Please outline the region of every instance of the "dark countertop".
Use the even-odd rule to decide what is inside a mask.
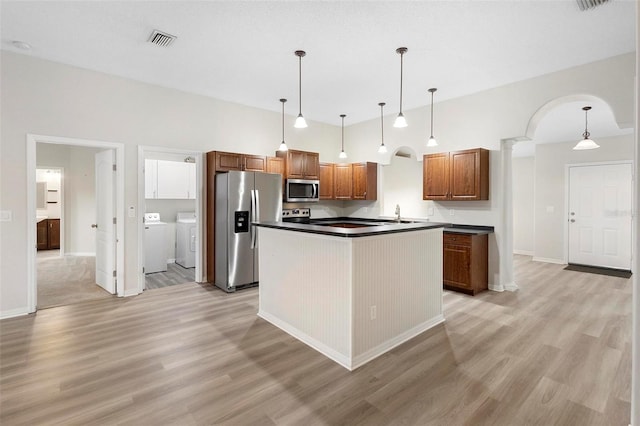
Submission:
[[[287,222],[263,222],[255,223],[256,226],[302,232],[351,238],[423,230],[435,228],[444,228],[443,232],[450,233],[473,234],[488,234],[494,232],[493,227],[487,226],[475,226],[433,222],[421,220],[403,220],[399,223],[383,219],[356,218],[350,217],[332,217],[334,218],[312,219],[312,224],[307,224]],[[330,226],[341,224],[346,227]]]

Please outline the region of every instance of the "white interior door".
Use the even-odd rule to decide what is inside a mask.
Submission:
[[[631,270],[632,192],[632,164],[610,164],[612,165],[574,166],[569,168],[569,248],[568,263]]]
[[[115,173],[114,169],[115,161],[115,151],[110,149],[95,154],[96,198],[96,283],[110,293],[115,294],[115,280],[116,226],[114,222],[115,214]]]

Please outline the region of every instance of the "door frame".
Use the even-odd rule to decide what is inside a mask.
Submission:
[[[125,283],[124,278],[124,195],[124,144],[120,143],[103,141],[32,134],[26,134],[26,150],[27,212],[26,219],[28,224],[36,224],[36,151],[37,143],[42,143],[83,147],[110,149],[115,150],[116,176],[115,196],[116,202],[116,257],[115,261],[116,271],[116,295],[120,297],[124,296]],[[36,226],[27,226],[27,304],[29,313],[36,312],[37,300],[36,238]]]
[[[593,162],[565,164],[565,192],[564,196],[565,200],[564,213],[564,254],[563,264],[568,264],[569,254],[569,224],[568,220],[570,208],[569,192],[570,188],[570,168],[575,167],[588,167],[597,166],[616,165],[629,164],[632,168],[632,180],[633,178],[633,161],[627,160],[618,160],[616,161]],[[631,197],[632,213],[631,230],[633,235],[635,223],[633,219],[636,213],[633,211],[634,201],[633,187],[630,196]],[[631,267],[633,270],[634,258],[635,254],[632,246],[631,248]]]
[[[138,247],[137,282],[137,293],[142,293],[145,288],[145,275],[143,271],[145,260],[144,227],[143,219],[146,204],[145,191],[145,177],[144,173],[145,159],[148,152],[184,155],[194,157],[196,166],[196,197],[195,201],[196,205],[197,229],[198,241],[195,259],[196,264],[195,269],[195,282],[205,282],[206,273],[204,260],[205,256],[205,237],[204,233],[205,227],[204,207],[205,199],[204,193],[205,159],[205,153],[201,151],[197,151],[163,147],[138,145],[138,171],[137,175],[138,183],[137,194],[138,192],[137,208],[138,212],[137,219]]]

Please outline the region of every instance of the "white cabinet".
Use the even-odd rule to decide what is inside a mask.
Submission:
[[[195,199],[196,189],[196,165],[193,163],[159,160],[145,160],[145,198],[166,199]]]

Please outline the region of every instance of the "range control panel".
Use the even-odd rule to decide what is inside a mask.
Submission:
[[[282,214],[282,218],[285,219],[302,218],[306,218],[310,217],[310,209],[308,208],[298,208],[294,209],[283,209]]]

